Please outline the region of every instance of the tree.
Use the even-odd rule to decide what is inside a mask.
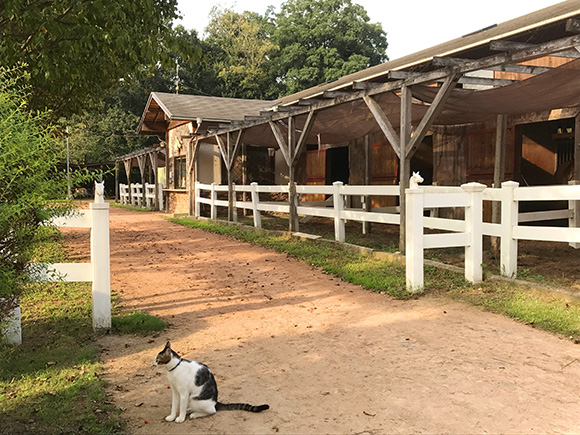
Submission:
[[[70,207],[66,203],[59,205],[49,203],[50,199],[63,198],[66,191],[66,175],[57,171],[56,166],[58,159],[53,151],[56,146],[52,127],[47,123],[47,114],[36,112],[32,115],[27,106],[27,90],[23,83],[21,70],[0,68],[0,321],[9,310],[13,308],[19,295],[29,280],[27,266],[31,259],[33,248],[50,217],[66,214]]]
[[[268,82],[270,78],[265,67],[268,61],[267,55],[275,51],[275,47],[263,32],[264,18],[258,14],[246,11],[240,14],[228,9],[221,9],[214,7],[210,15],[210,22],[206,29],[207,35],[205,42],[213,49],[213,64],[221,85],[221,96],[230,97],[264,99],[268,97]]]
[[[192,62],[199,57],[199,47],[184,44],[171,27],[172,21],[178,17],[176,9],[177,0],[118,0],[113,2],[106,0],[79,1],[75,0],[8,0],[0,2],[0,58],[5,66],[27,64],[31,83],[30,107],[34,109],[50,108],[58,115],[71,114],[92,102],[101,100],[108,91],[118,86],[120,79],[132,79],[145,65],[153,67],[160,61],[164,66],[171,62],[170,51],[179,52],[184,60]]]
[[[379,23],[371,23],[367,13],[363,7],[348,0],[321,0],[314,2],[307,0],[289,0],[283,4],[279,13],[270,15],[271,27],[271,40],[274,45],[279,47],[279,51],[272,53],[272,61],[273,75],[281,86],[280,93],[283,95],[297,92],[386,61],[386,50],[387,46],[386,35]]]

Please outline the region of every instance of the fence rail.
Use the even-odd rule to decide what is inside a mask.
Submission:
[[[143,184],[137,183],[131,183],[130,185],[124,184],[119,184],[119,200],[121,204],[127,205],[131,205],[139,207],[156,208],[156,199],[158,202],[158,208],[163,211],[164,207],[163,192],[164,187],[160,182],[157,186],[157,195],[155,189],[155,184],[147,183]]]

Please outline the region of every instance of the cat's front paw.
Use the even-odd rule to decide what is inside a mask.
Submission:
[[[184,422],[185,418],[185,416],[180,416],[176,418],[175,421],[176,423],[180,423]]]
[[[169,422],[171,422],[175,420],[176,416],[174,415],[170,415],[166,417],[165,420]]]

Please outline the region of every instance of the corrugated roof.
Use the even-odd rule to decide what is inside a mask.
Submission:
[[[494,40],[506,38],[580,14],[580,0],[569,0],[503,23],[486,28],[447,42],[391,61],[368,68],[343,77],[335,81],[324,84],[284,97],[279,100],[279,105],[287,105],[295,103],[300,99],[311,98],[321,94],[325,91],[337,90],[350,86],[353,82],[374,80],[386,75],[389,71],[406,69],[430,61],[437,56],[449,56],[485,45]]]
[[[262,110],[266,110],[275,103],[271,101],[228,98],[206,96],[152,92],[152,98],[155,99],[170,120],[194,120],[201,118],[205,121],[209,121],[224,122],[236,120],[243,120],[245,116],[258,116]]]

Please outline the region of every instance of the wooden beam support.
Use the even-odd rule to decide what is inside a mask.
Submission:
[[[580,112],[575,116],[574,133],[574,153],[575,158],[574,163],[574,180],[580,181]]]
[[[404,155],[408,158],[411,158],[420,144],[435,120],[442,110],[446,101],[455,87],[460,77],[460,74],[450,74],[447,78],[439,90],[434,100],[425,114],[407,147]]]
[[[224,143],[222,138],[218,134],[214,134],[223,160],[227,168],[229,157],[228,159],[227,149]]]
[[[406,235],[405,231],[406,227],[406,196],[405,191],[408,186],[410,174],[410,159],[407,157],[406,150],[411,139],[412,119],[412,94],[411,89],[407,86],[403,86],[401,91],[400,136],[400,153],[399,184],[400,193],[399,202],[400,207],[399,246],[399,251],[403,254],[405,254]]]
[[[307,139],[311,131],[314,124],[316,118],[317,112],[311,111],[308,115],[307,119],[304,125],[301,133],[298,139],[294,153],[292,157],[293,161],[297,162],[305,147]]]
[[[498,79],[482,77],[468,76],[463,76],[459,79],[458,83],[463,84],[499,87],[504,86],[516,83],[518,80]],[[406,79],[411,77],[415,77],[421,73],[417,73],[402,71],[391,71],[388,75],[389,78],[394,79]],[[440,79],[436,82],[444,82],[444,79]],[[545,68],[546,71],[549,68]]]
[[[330,99],[349,96],[352,92],[340,91],[324,91],[322,95],[323,99]]]
[[[278,125],[274,122],[270,120],[269,124],[278,145],[288,166],[292,165],[291,164],[291,160],[290,155],[288,151],[288,146],[284,137]]]
[[[540,45],[518,42],[497,40],[499,41],[490,41],[490,50],[507,52],[511,54],[515,54],[519,52],[532,52],[536,50],[539,52],[545,52],[545,54],[536,57],[548,56],[578,58],[580,57],[580,53],[574,49],[580,42],[571,44],[563,44],[561,48],[558,48],[558,41],[554,41],[551,45],[555,47],[555,49],[548,47],[543,47],[544,44]],[[575,36],[562,39],[564,40],[572,38],[576,38],[580,35],[575,35]],[[519,61],[530,60],[528,59],[524,59]]]
[[[397,133],[394,129],[391,123],[388,118],[384,113],[378,102],[371,96],[366,95],[362,98],[373,115],[376,121],[395,152],[399,158],[401,157],[400,150],[400,139]]]
[[[580,20],[572,18],[571,18],[566,21],[566,25],[565,29],[567,32],[579,34],[580,32]]]
[[[325,100],[314,98],[310,98],[306,99],[299,99],[297,104],[299,105],[297,106],[312,106],[312,105],[321,103],[321,102]],[[294,107],[294,111],[296,109],[295,105]]]

